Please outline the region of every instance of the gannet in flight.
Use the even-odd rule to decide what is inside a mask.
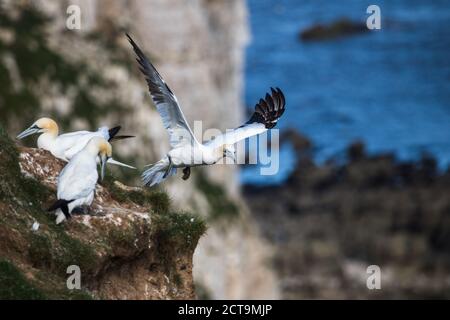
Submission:
[[[97,164],[97,157],[101,158],[101,180],[104,176],[106,163],[112,156],[112,148],[109,142],[101,137],[92,137],[82,150],[72,157],[68,164],[63,169],[58,176],[57,185],[57,201],[47,211],[52,211],[56,210],[56,223],[58,224],[66,219],[70,218],[72,212],[75,208],[83,206],[89,206],[93,202],[96,184],[98,179]]]
[[[195,137],[184,116],[177,99],[156,69],[129,35],[126,34],[136,54],[141,71],[144,75],[152,98],[156,107],[169,134],[171,149],[164,158],[149,167],[142,175],[143,182],[150,187],[157,184],[176,173],[176,168],[184,168],[183,180],[189,179],[190,173],[190,167],[214,164],[224,157],[231,157],[236,163],[234,144],[249,137],[260,134],[274,127],[285,110],[285,98],[281,90],[271,88],[271,94],[268,94],[256,104],[254,113],[246,123],[235,129],[227,132],[204,144],[199,143]]]
[[[130,138],[134,136],[118,136],[117,134],[122,127],[118,126],[110,129],[107,127],[100,127],[96,132],[86,131],[79,131],[58,135],[59,131],[57,123],[52,119],[43,117],[39,119],[28,128],[17,136],[17,139],[22,139],[33,134],[41,133],[37,141],[38,148],[46,150],[50,152],[56,157],[65,161],[69,161],[75,154],[82,150],[91,138],[96,137],[102,137],[108,141]],[[108,163],[130,168],[135,170],[135,168],[110,158]]]

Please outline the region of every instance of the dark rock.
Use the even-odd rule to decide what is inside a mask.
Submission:
[[[279,275],[283,284],[282,293],[284,298],[374,298],[373,292],[365,286],[366,267],[373,264],[379,265],[383,272],[389,268],[393,273],[390,280],[383,283],[383,289],[377,292],[377,298],[450,298],[449,284],[441,280],[450,277],[450,198],[447,193],[450,188],[450,173],[439,173],[435,159],[427,155],[417,162],[398,163],[393,155],[389,154],[373,156],[367,155],[363,144],[359,142],[348,147],[349,163],[341,165],[330,163],[318,167],[311,159],[305,158],[299,161],[296,168],[285,184],[277,187],[244,187],[244,195],[264,234],[276,249],[275,264],[279,268]],[[420,284],[414,280],[421,278]]]
[[[351,144],[347,150],[347,155],[350,162],[355,162],[363,159],[366,157],[366,153],[364,144],[360,141],[359,141],[352,144]]]
[[[363,23],[350,21],[350,20],[344,18],[327,25],[318,24],[304,30],[299,35],[301,40],[306,41],[310,41],[325,40],[334,39],[339,37],[348,36],[361,33],[368,31],[367,26]]]
[[[294,129],[290,128],[292,129],[285,130],[279,139],[284,142],[283,143],[287,141],[291,143],[296,151],[299,152],[307,151],[307,150],[311,149],[312,145],[311,141],[305,136],[299,133],[298,130]]]

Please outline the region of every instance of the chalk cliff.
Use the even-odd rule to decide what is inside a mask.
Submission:
[[[147,53],[176,94],[191,125],[197,120],[202,120],[200,135],[208,128],[227,129],[241,123],[244,108],[242,102],[244,48],[248,40],[247,14],[244,0],[204,0],[182,1],[171,0],[131,1],[111,0],[45,1],[41,0],[16,2],[4,0],[2,4],[0,34],[0,119],[11,137],[33,122],[38,116],[49,115],[58,120],[63,131],[93,128],[105,124],[122,124],[124,133],[135,134],[138,138],[114,145],[116,157],[140,168],[160,158],[168,149],[167,135],[155,110],[124,33],[129,32]],[[218,166],[203,170],[194,169],[190,180],[184,182],[177,176],[163,185],[178,211],[190,210],[208,221],[208,230],[195,251],[193,272],[195,280],[206,298],[278,298],[276,279],[267,262],[272,252],[259,235],[259,231],[241,199],[236,166]],[[67,9],[69,4],[79,5],[81,10],[81,30],[66,29]],[[113,168],[113,176],[132,185],[139,185],[139,172],[133,173]],[[30,139],[24,143],[30,147],[34,142]]]

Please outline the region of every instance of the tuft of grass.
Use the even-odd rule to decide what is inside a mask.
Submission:
[[[104,183],[107,187],[111,194],[114,199],[122,203],[130,201],[141,206],[150,206],[152,210],[156,213],[161,214],[169,212],[170,208],[170,199],[168,195],[165,191],[161,190],[150,190],[145,188],[139,189],[126,190],[114,183],[115,179],[111,176],[107,176]]]
[[[197,177],[196,184],[199,189],[206,197],[210,205],[209,220],[213,221],[225,219],[226,220],[231,220],[239,216],[239,210],[236,204],[231,200],[229,198],[226,192],[223,187],[208,180],[205,175],[201,173]]]
[[[159,242],[162,246],[179,245],[189,250],[194,250],[200,237],[206,232],[207,228],[205,221],[201,217],[185,212],[171,212],[166,214],[160,214],[154,215],[152,221],[154,229],[154,234]]]
[[[60,246],[55,252],[54,256],[55,264],[55,269],[62,275],[66,275],[66,268],[70,265],[78,265],[83,271],[86,275],[94,264],[97,257],[93,247],[69,236],[64,232],[58,233],[58,238],[57,240]]]
[[[89,292],[82,288],[80,289],[74,289],[72,290],[67,288],[66,279],[68,275],[64,277],[60,277],[52,273],[46,272],[48,271],[38,270],[35,275],[35,281],[38,286],[40,290],[48,299],[65,300],[94,300],[93,296]]]
[[[50,240],[46,235],[33,233],[30,237],[30,247],[28,251],[28,256],[33,267],[39,268],[43,267],[47,267],[51,268],[53,264],[53,258],[51,250],[52,248],[52,244]]]
[[[18,161],[19,153],[16,147],[7,134],[2,125],[0,125],[0,200],[4,200],[8,199],[13,195],[17,188],[15,184],[12,184],[9,182],[14,181],[21,180],[21,176],[20,169],[18,165]]]
[[[15,144],[8,136],[2,125],[0,123],[0,200],[6,201],[15,198],[33,206],[37,206],[46,200],[53,193],[50,189],[38,181],[32,178],[28,178],[23,176],[20,170],[19,161],[19,152]]]
[[[44,267],[51,271],[64,277],[66,274],[66,268],[70,265],[78,265],[83,271],[87,273],[95,263],[96,255],[94,249],[90,246],[82,242],[67,235],[63,230],[58,231],[54,230],[51,235],[41,234],[36,234],[32,233],[29,237],[30,247],[28,251],[28,256],[34,267],[40,268]]]
[[[10,262],[6,260],[0,260],[0,300],[43,300],[47,297],[38,289],[28,281],[21,271]]]
[[[110,230],[108,234],[108,238],[110,241],[110,245],[113,249],[124,248],[129,248],[131,247],[133,251],[140,243],[139,241],[144,241],[149,238],[151,231],[150,224],[142,221],[136,220],[131,222],[129,226],[119,229],[114,228]]]

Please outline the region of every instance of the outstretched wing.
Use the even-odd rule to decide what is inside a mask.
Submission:
[[[182,112],[176,97],[162,78],[156,69],[129,35],[127,34],[128,39],[134,50],[137,56],[137,62],[139,63],[141,72],[144,74],[150,93],[163,122],[164,127],[168,130],[170,142],[172,148],[190,144],[194,142],[198,143],[193,134]]]
[[[267,93],[264,99],[260,99],[259,103],[256,104],[254,113],[248,121],[243,125],[233,130],[226,132],[205,144],[214,148],[224,145],[231,145],[252,136],[260,134],[274,127],[279,119],[285,111],[285,98],[283,92],[278,88],[275,89],[271,88],[271,94]]]

